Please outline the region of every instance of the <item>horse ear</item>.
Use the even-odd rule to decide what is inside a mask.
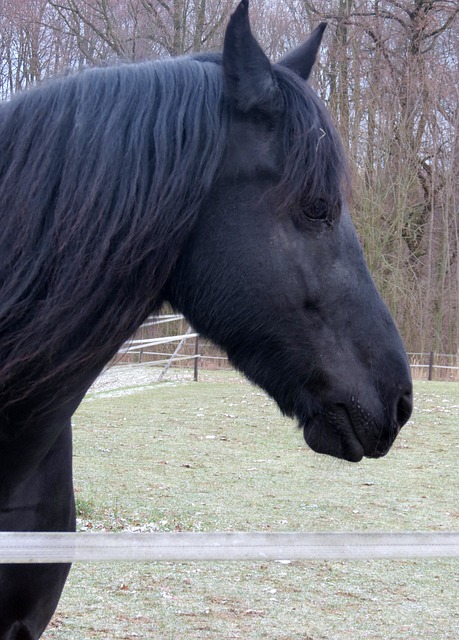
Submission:
[[[296,48],[279,61],[279,64],[287,67],[296,73],[306,81],[310,74],[318,53],[324,31],[327,25],[327,22],[321,22],[311,34],[309,38],[303,44]]]
[[[237,109],[243,112],[248,112],[252,109],[257,108],[269,113],[279,110],[281,106],[281,95],[272,71],[271,63],[264,53],[251,31],[248,12],[249,0],[241,0],[235,11],[231,16],[225,34],[223,53],[223,65],[228,95]]]

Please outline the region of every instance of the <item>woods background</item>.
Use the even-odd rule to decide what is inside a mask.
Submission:
[[[459,168],[459,6],[457,0],[277,0],[251,0],[251,18],[253,29],[272,61],[303,40],[321,19],[329,22],[313,82],[319,94],[333,112],[353,168],[352,214],[371,270],[378,287],[396,319],[409,351],[432,351],[459,354],[458,256]],[[159,58],[221,47],[225,25],[237,0],[0,0],[0,96],[4,101],[17,91],[51,76],[78,71],[94,65]]]

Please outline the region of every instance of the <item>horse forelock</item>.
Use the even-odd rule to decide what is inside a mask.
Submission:
[[[178,59],[169,61],[91,70],[81,75],[59,79],[18,96],[0,107],[0,353],[0,396],[4,404],[36,392],[46,383],[47,387],[74,375],[82,365],[89,369],[108,360],[158,302],[159,294],[193,225],[202,200],[210,188],[225,149],[227,124],[223,98],[223,76],[215,64],[202,60]]]
[[[281,122],[285,163],[281,181],[277,188],[281,204],[287,212],[291,206],[301,200],[305,206],[321,199],[327,200],[332,204],[339,204],[349,191],[350,185],[348,165],[339,135],[324,105],[309,85],[289,70],[279,65],[275,65],[274,70],[284,100],[285,115]]]

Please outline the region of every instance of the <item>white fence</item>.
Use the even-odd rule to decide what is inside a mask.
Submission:
[[[158,382],[162,379],[169,368],[173,365],[190,367],[190,360],[194,373],[194,380],[198,379],[199,364],[204,360],[210,360],[228,362],[226,355],[211,356],[203,354],[200,349],[199,334],[195,332],[188,326],[187,332],[158,337],[135,338],[128,341],[120,350],[118,354],[117,363],[120,363],[120,357],[129,356],[134,357],[135,364],[142,366],[148,366],[163,367],[158,377]],[[183,315],[152,316],[139,328],[139,332],[149,327],[153,327],[166,323],[178,323],[184,320]],[[182,348],[186,346],[189,340],[194,340],[193,353],[183,354]],[[171,345],[169,352],[157,350],[158,346]]]
[[[92,562],[99,561],[248,561],[403,559],[414,558],[459,558],[459,532],[407,533],[179,533],[15,533],[0,533],[0,563]],[[199,353],[198,344],[199,335],[189,327],[186,333],[155,338],[133,339],[120,350],[120,355],[137,354],[140,361],[142,354],[160,356],[158,361],[140,363],[163,367],[159,380],[172,363],[188,360],[194,360],[195,379],[197,379],[197,364],[203,356]],[[427,369],[429,380],[435,368],[452,371],[456,377],[459,367],[435,363],[435,353],[422,354],[409,354],[413,371],[417,369]],[[144,327],[183,320],[182,316],[171,315],[150,318]],[[180,348],[190,339],[195,340],[195,353],[191,355],[180,355]],[[175,344],[175,348],[169,354],[153,351],[156,345]],[[454,361],[457,356],[440,356]]]
[[[106,561],[263,561],[326,560],[398,559],[418,558],[459,558],[459,532],[387,533],[142,533],[44,533],[0,532],[0,563],[62,563]],[[174,362],[194,359],[195,379],[197,379],[197,364],[202,357],[198,350],[198,335],[189,326],[186,333],[153,338],[133,339],[120,350],[120,355],[150,353],[161,358],[144,364],[163,366],[159,379]],[[413,368],[428,368],[430,379],[435,365],[435,353],[425,354],[410,354]],[[171,315],[150,318],[144,327],[182,320],[182,316]],[[195,354],[180,356],[180,348],[190,339],[195,340]],[[151,351],[158,345],[175,344],[172,353],[167,354]],[[436,365],[457,374],[459,367],[447,365]]]
[[[63,563],[109,561],[171,561],[176,562],[199,561],[283,561],[306,560],[314,561],[335,560],[397,559],[430,558],[459,558],[459,532],[405,533],[171,533],[30,533],[8,532],[0,534],[0,563]]]
[[[138,354],[140,361],[143,354],[148,355],[152,355],[163,356],[163,359],[145,363],[157,365],[169,363],[171,359],[174,361],[195,359],[198,355],[186,356],[181,356],[177,353],[186,340],[198,338],[199,334],[191,331],[190,326],[185,334],[171,335],[153,338],[135,339],[130,340],[119,350],[119,355],[132,354]],[[183,315],[166,315],[164,316],[156,316],[149,318],[147,322],[143,324],[140,329],[183,320]],[[173,344],[178,342],[178,348],[174,349],[174,353],[166,354],[151,350],[158,345]]]
[[[160,374],[159,379],[161,379],[170,366],[180,364],[185,367],[190,366],[194,368],[194,379],[198,379],[198,367],[205,361],[219,361],[228,362],[225,354],[209,355],[203,353],[202,345],[199,341],[199,334],[195,332],[188,326],[186,333],[180,332],[176,335],[171,334],[166,336],[134,339],[125,344],[119,352],[120,357],[129,355],[134,358],[137,364],[164,367],[164,371]],[[408,353],[412,373],[415,378],[450,380],[459,381],[459,354],[442,354],[431,351],[422,353]],[[142,325],[141,330],[167,323],[176,324],[184,320],[183,315],[167,315],[150,317],[147,322]],[[194,341],[194,348],[191,353],[188,347],[188,354],[183,354],[183,349],[190,339]],[[172,345],[168,352],[158,351],[157,346]]]

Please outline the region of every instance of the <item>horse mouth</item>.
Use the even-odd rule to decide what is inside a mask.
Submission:
[[[359,462],[363,457],[376,458],[386,455],[395,439],[396,432],[392,437],[382,437],[382,431],[370,414],[366,413],[355,400],[351,398],[351,403],[347,405],[342,404],[330,405],[305,422],[303,428],[305,440],[309,447],[316,452],[325,454],[352,462]]]

